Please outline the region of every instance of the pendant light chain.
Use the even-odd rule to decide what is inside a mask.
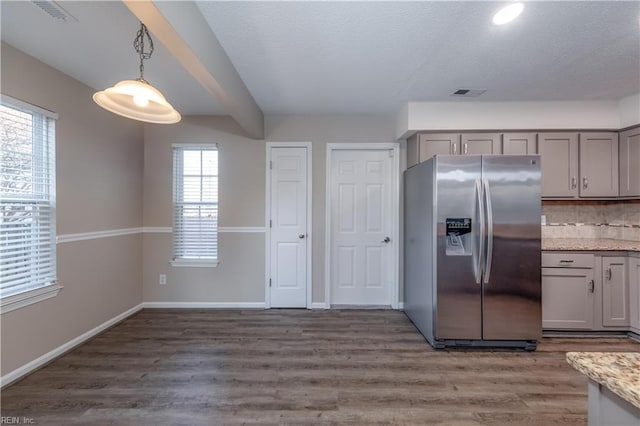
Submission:
[[[153,41],[145,24],[141,22],[140,23],[141,26],[137,33],[133,43],[134,47],[140,58],[140,64],[139,68],[140,72],[140,76],[139,80],[146,82],[143,75],[144,71],[144,65],[143,61],[150,58],[154,50]],[[145,40],[144,42],[145,35],[148,41],[148,51],[145,51]]]

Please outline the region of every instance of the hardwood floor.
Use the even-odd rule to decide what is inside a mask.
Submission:
[[[171,425],[264,424],[400,424],[521,425],[586,424],[587,378],[570,367],[565,360],[566,350],[595,351],[640,351],[640,344],[624,338],[544,338],[535,353],[505,351],[433,350],[401,312],[386,310],[307,311],[303,310],[143,310],[2,392],[2,416],[25,416],[42,425]]]

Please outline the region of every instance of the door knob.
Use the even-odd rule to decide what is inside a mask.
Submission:
[[[381,242],[385,243],[389,243],[391,240],[388,236],[384,238]]]
[[[299,239],[303,239],[305,238],[305,234],[299,234],[298,237]]]

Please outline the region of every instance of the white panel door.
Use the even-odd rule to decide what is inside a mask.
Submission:
[[[286,147],[272,147],[271,152],[270,179],[271,191],[270,214],[270,295],[271,307],[306,307],[307,293],[307,263],[307,196],[307,148],[301,147],[290,148]]]
[[[391,305],[391,298],[393,247],[398,242],[390,240],[391,220],[392,150],[333,150],[331,161],[331,201],[330,294],[331,304],[366,305]]]

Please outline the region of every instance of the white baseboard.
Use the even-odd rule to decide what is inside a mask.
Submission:
[[[8,373],[0,378],[0,387],[3,387],[21,378],[44,365],[50,362],[66,352],[83,343],[105,330],[139,311],[143,308],[143,303],[132,308],[103,323],[47,353],[24,365]]]
[[[404,310],[404,304],[403,302],[399,302],[398,305],[398,310]]]
[[[143,302],[142,306],[145,308],[156,308],[189,309],[265,309],[267,305],[263,302]]]
[[[329,309],[329,307],[323,302],[313,302],[311,305],[310,309]]]

